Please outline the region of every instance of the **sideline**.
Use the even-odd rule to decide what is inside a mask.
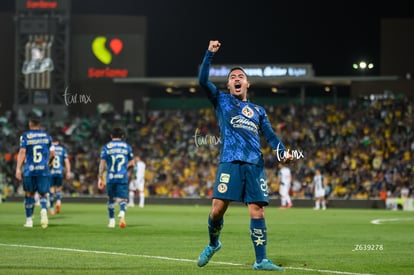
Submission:
[[[50,247],[40,246],[27,245],[15,244],[10,244],[0,243],[0,246],[11,247],[29,248],[36,249],[52,250],[63,251],[100,254],[125,256],[146,258],[166,260],[172,261],[189,262],[196,262],[196,260],[190,259],[173,258],[160,256],[154,256],[138,254],[132,254],[116,252],[100,251],[88,250],[68,248]],[[373,275],[375,274],[363,273],[359,273],[349,272],[330,270],[324,270],[307,268],[295,267],[283,267],[286,269],[298,270],[305,271],[323,273],[337,274],[352,275]],[[248,266],[245,264],[241,264],[226,262],[210,261],[209,264],[227,265],[236,266]]]

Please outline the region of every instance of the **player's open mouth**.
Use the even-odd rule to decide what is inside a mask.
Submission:
[[[237,83],[234,85],[236,91],[239,92],[241,91],[241,84]]]

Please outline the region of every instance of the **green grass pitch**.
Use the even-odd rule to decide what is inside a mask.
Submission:
[[[62,213],[49,217],[49,227],[45,229],[40,228],[40,208],[36,206],[33,228],[24,228],[23,224],[25,220],[23,203],[9,202],[0,204],[0,274],[252,274],[260,271],[252,271],[254,254],[249,232],[249,220],[247,208],[239,205],[231,205],[227,211],[221,237],[223,247],[204,268],[199,268],[196,263],[199,254],[208,243],[207,226],[207,218],[210,207],[206,206],[147,205],[143,208],[134,207],[127,210],[127,228],[107,228],[108,218],[105,204],[75,203],[62,202]],[[285,267],[285,274],[414,274],[414,212],[409,212],[372,209],[369,210],[329,209],[325,211],[302,208],[295,208],[283,210],[271,205],[265,209],[268,235],[267,255],[270,260]]]

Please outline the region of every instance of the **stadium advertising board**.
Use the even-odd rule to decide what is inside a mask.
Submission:
[[[72,63],[72,80],[103,79],[117,78],[136,77],[140,77],[144,75],[144,69],[145,65],[144,58],[144,40],[143,36],[136,34],[121,34],[74,35],[72,42],[72,55],[71,59]]]
[[[386,208],[392,210],[399,210],[414,211],[414,199],[410,198],[387,198],[386,201]]]
[[[24,11],[45,10],[63,10],[65,11],[69,9],[69,4],[70,6],[69,0],[17,0],[16,5],[16,10],[19,11]]]
[[[291,78],[300,77],[314,77],[314,72],[311,64],[267,64],[257,65],[247,64],[241,66],[250,78],[251,77],[269,78],[272,77],[293,77]],[[227,77],[228,74],[231,68],[240,66],[241,65],[235,65],[228,64],[224,65],[212,65],[210,69],[210,77]]]

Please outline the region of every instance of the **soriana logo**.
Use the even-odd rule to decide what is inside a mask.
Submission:
[[[103,66],[99,68],[94,68],[92,67],[88,68],[88,78],[126,78],[128,75],[128,69],[124,68],[113,68],[112,63],[122,54],[123,48],[123,42],[121,39],[117,38],[108,39],[107,37],[103,36],[99,36],[94,38],[91,44],[91,49],[94,56]]]

